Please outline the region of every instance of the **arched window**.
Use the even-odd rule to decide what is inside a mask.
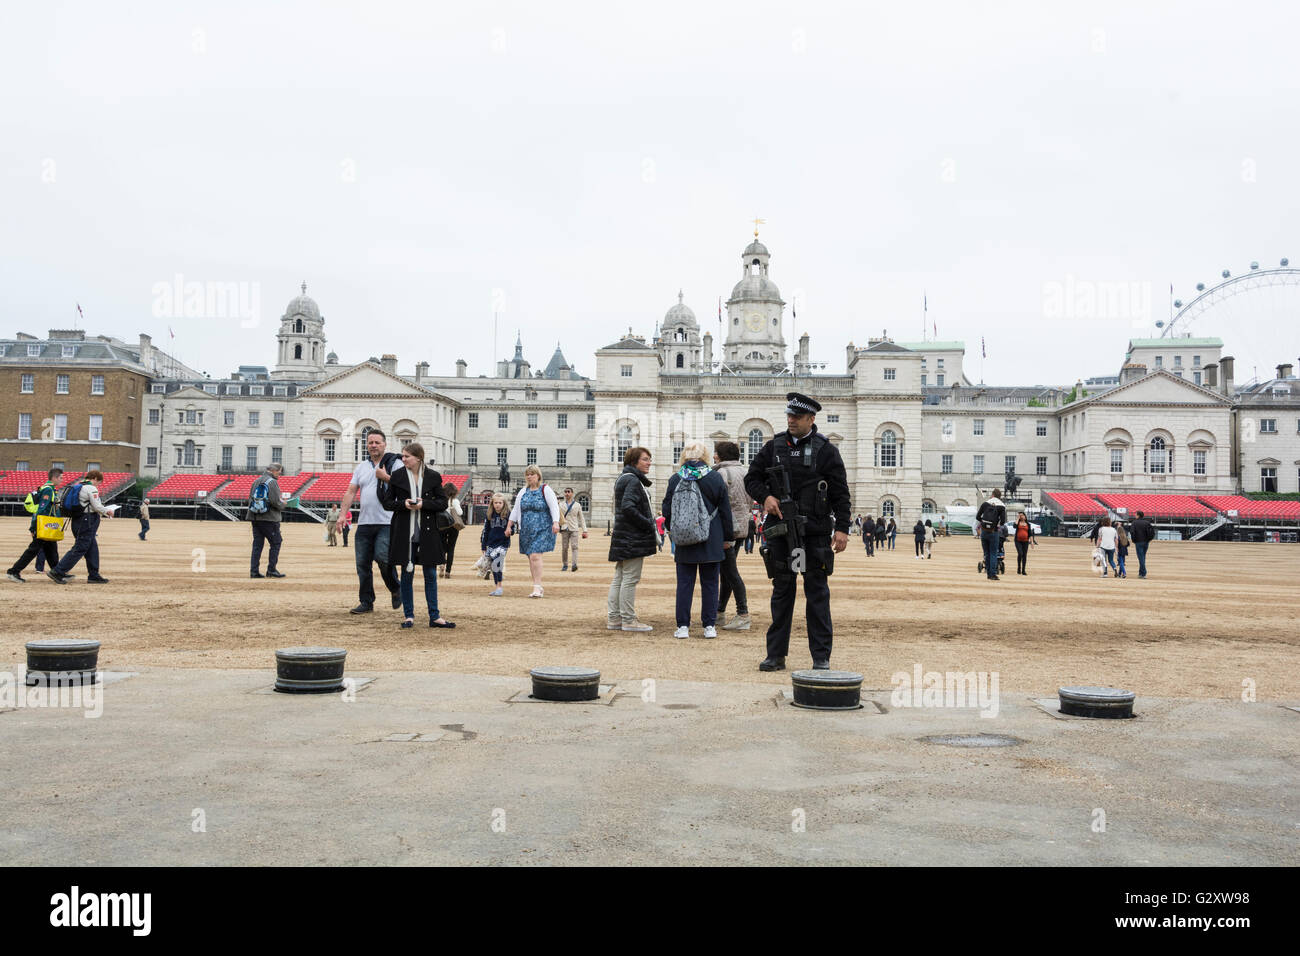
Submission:
[[[590,500],[588,495],[586,493],[575,496],[581,510],[585,512],[590,512]]]
[[[299,360],[302,358],[302,347],[299,343],[294,346],[294,359]]]
[[[893,501],[888,498],[881,503],[881,515],[886,518],[890,518],[895,517],[895,505]]]
[[[676,357],[676,368],[680,369],[684,368],[684,353],[678,353]]]
[[[304,330],[304,325],[301,319],[295,321],[294,329],[295,333],[302,333]]]
[[[878,446],[878,467],[893,468],[898,467],[898,457],[897,440],[895,432],[887,429],[881,436]]]
[[[183,459],[184,466],[195,466],[199,464],[201,460],[196,457],[196,448],[195,443],[191,440],[187,440],[184,444]]]
[[[747,462],[752,462],[762,448],[764,443],[764,439],[762,431],[758,428],[754,428],[749,431],[747,439]]]
[[[936,511],[934,501],[927,499],[922,501],[922,506],[921,510],[923,515],[931,515]]]
[[[1152,474],[1163,474],[1167,472],[1168,454],[1164,437],[1156,436],[1151,439],[1147,453],[1148,461],[1148,472]]]
[[[617,436],[617,441],[615,449],[615,463],[621,463],[628,450],[633,446],[636,441],[636,431],[629,425],[624,425],[619,428]]]

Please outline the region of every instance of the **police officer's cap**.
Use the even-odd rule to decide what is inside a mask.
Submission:
[[[800,393],[792,392],[787,394],[787,404],[786,413],[792,415],[814,414],[821,411],[821,405],[813,399]]]

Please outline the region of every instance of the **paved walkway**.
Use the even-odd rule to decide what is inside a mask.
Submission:
[[[87,720],[83,710],[18,707],[0,713],[6,793],[0,804],[0,864],[660,864],[707,863],[1295,865],[1300,862],[1299,713],[1275,704],[1137,698],[1137,720],[1060,719],[1024,695],[1002,689],[998,716],[982,719],[975,710],[894,708],[888,690],[869,694],[866,708],[843,714],[794,709],[771,685],[661,682],[606,676],[611,688],[597,705],[528,702],[528,678],[402,672],[350,675],[373,678],[353,698],[271,694],[272,671],[153,669],[103,687],[102,716]],[[1014,736],[1015,745],[969,749],[922,741],[929,735],[976,733]]]

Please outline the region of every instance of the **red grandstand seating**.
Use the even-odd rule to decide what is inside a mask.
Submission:
[[[310,502],[337,503],[341,501],[351,481],[352,471],[339,472],[318,473],[314,480],[299,497],[303,502]]]
[[[287,475],[280,478],[278,483],[282,492],[291,496],[299,491],[305,485],[315,477],[315,473],[299,473],[301,474],[290,476]]]
[[[1232,495],[1206,496],[1198,496],[1199,501],[1225,515],[1230,510],[1237,510],[1239,519],[1293,521],[1300,521],[1300,501],[1286,500],[1254,500],[1242,496]]]
[[[1195,496],[1187,495],[1131,493],[1132,494],[1100,494],[1095,497],[1113,511],[1125,507],[1130,518],[1137,510],[1143,510],[1145,517],[1209,519],[1216,518],[1214,511],[1197,501]]]
[[[1106,515],[1106,510],[1095,499],[1092,495],[1080,492],[1067,492],[1058,491],[1042,493],[1044,499],[1064,516],[1100,517]]]
[[[229,475],[199,474],[175,474],[148,490],[147,495],[153,501],[194,501],[199,491],[210,492],[214,491],[231,479]]]
[[[230,482],[215,494],[215,499],[221,501],[244,501],[249,498],[253,484],[262,476],[255,474],[235,475]]]
[[[23,498],[28,494],[37,490],[46,479],[46,471],[6,471],[0,473],[0,497],[9,498]]]

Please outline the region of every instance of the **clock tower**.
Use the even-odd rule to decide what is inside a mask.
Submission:
[[[729,368],[755,372],[780,371],[786,363],[783,333],[783,301],[778,288],[768,275],[770,255],[767,248],[757,240],[757,229],[754,240],[742,253],[743,274],[727,302],[727,333],[723,350],[724,361]]]

